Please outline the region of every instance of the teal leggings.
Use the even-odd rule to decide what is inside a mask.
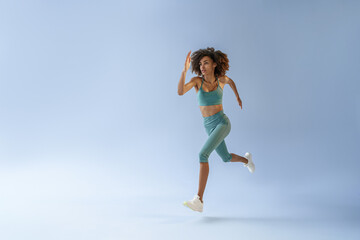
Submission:
[[[204,117],[204,126],[209,137],[200,151],[199,156],[200,162],[208,162],[208,159],[211,153],[215,150],[224,162],[228,162],[232,159],[232,155],[228,151],[224,139],[229,133],[231,129],[231,125],[230,121],[224,113],[222,109],[221,111],[213,115],[208,117]]]

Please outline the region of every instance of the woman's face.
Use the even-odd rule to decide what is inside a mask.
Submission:
[[[200,70],[202,74],[202,75],[206,75],[213,74],[214,72],[215,66],[216,68],[216,64],[209,56],[205,56],[200,60],[199,64],[200,66]]]

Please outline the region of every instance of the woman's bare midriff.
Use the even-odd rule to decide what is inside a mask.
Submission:
[[[217,104],[219,105],[202,106],[199,106],[200,108],[201,113],[203,117],[208,117],[213,115],[217,113],[222,110],[223,110],[223,108],[222,104]],[[195,86],[196,93],[198,92],[201,84],[202,79],[200,78],[199,77],[199,81],[196,87]],[[220,81],[220,87],[222,88],[225,86],[223,86]]]
[[[223,110],[223,108],[222,104],[218,104],[220,105],[203,106],[199,106],[203,117],[208,117],[213,115],[217,113],[222,110]]]

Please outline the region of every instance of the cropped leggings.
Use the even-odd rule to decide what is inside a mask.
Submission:
[[[232,159],[232,155],[228,151],[224,139],[229,133],[231,129],[231,125],[230,121],[224,113],[222,109],[221,111],[213,115],[208,117],[204,117],[204,125],[206,132],[209,136],[207,140],[203,146],[199,154],[199,158],[200,162],[208,162],[208,159],[211,153],[215,150],[224,162],[228,162]]]

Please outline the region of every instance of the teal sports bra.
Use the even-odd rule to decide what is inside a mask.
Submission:
[[[222,104],[223,89],[219,86],[219,81],[217,77],[216,78],[218,82],[218,86],[217,89],[212,91],[208,92],[203,91],[202,86],[203,85],[203,81],[202,80],[201,86],[197,94],[197,98],[198,100],[199,106],[206,106]],[[204,78],[201,79],[204,80]]]

